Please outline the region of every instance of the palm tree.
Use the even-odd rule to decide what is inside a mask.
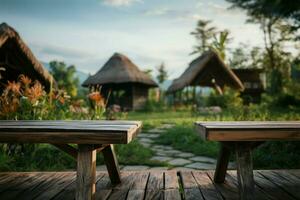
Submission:
[[[227,44],[228,44],[230,40],[229,35],[229,31],[225,30],[219,33],[219,37],[218,38],[215,34],[213,37],[214,39],[210,47],[212,49],[216,51],[223,60],[225,60],[226,56],[226,50]]]
[[[210,20],[203,20],[199,19],[197,23],[197,27],[196,27],[195,31],[191,32],[191,35],[194,35],[198,43],[195,47],[194,45],[194,51],[190,54],[194,54],[198,53],[201,54],[205,51],[209,50],[209,43],[211,39],[213,39],[214,36],[216,32],[216,27],[210,26],[211,22]]]

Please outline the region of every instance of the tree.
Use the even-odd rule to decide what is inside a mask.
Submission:
[[[264,56],[262,51],[260,47],[254,47],[250,49],[246,46],[248,45],[242,43],[239,47],[235,48],[231,53],[231,57],[229,60],[229,66],[232,68],[263,68]]]
[[[164,83],[166,79],[167,81],[168,75],[168,74],[166,70],[165,65],[164,63],[160,63],[162,64],[158,67],[157,68],[158,73],[157,77],[156,77],[159,83],[159,84],[163,84],[163,81]]]
[[[161,65],[157,67],[158,75],[156,77],[160,85],[160,86],[167,80],[168,76],[168,74],[166,70],[165,65],[164,63],[161,63]],[[161,87],[159,90],[159,99],[162,100],[163,94]]]
[[[249,56],[245,51],[247,48],[245,44],[240,44],[240,46],[234,49],[231,54],[232,55],[230,59],[229,60],[229,66],[232,68],[248,68],[249,62]]]
[[[77,96],[77,93],[79,85],[79,81],[78,77],[75,77],[76,69],[74,65],[68,66],[63,62],[53,61],[51,61],[50,64],[51,73],[56,81],[58,88],[61,89],[65,90],[67,93],[73,97]]]
[[[198,20],[196,29],[192,32],[191,31],[191,35],[194,35],[198,43],[195,47],[194,45],[194,51],[190,54],[201,54],[206,51],[209,50],[210,43],[214,36],[216,32],[216,28],[212,26],[210,26],[211,22],[210,20],[200,20],[202,19]]]
[[[241,8],[246,10],[248,15],[251,16],[255,16],[262,15],[267,18],[270,18],[276,16],[276,18],[285,19],[292,21],[293,25],[291,26],[289,30],[292,31],[297,31],[300,27],[300,4],[298,0],[278,0],[274,1],[266,0],[226,0],[229,2],[233,4],[233,8],[238,7],[236,8]],[[299,40],[299,35],[298,38]]]
[[[213,41],[209,47],[216,51],[223,60],[225,60],[226,56],[226,51],[227,45],[229,42],[230,41],[229,36],[229,31],[226,30],[219,32],[219,37],[216,36],[217,34],[213,36]]]
[[[264,45],[265,53],[264,66],[268,73],[268,81],[269,85],[268,90],[270,94],[278,94],[282,92],[283,86],[283,78],[289,78],[286,76],[289,65],[290,54],[284,50],[285,42],[294,39],[292,30],[294,26],[292,25],[290,20],[286,20],[287,16],[285,17],[282,15],[275,13],[279,12],[281,6],[283,2],[279,0],[275,2],[274,1],[260,0],[226,0],[233,3],[233,7],[241,8],[246,10],[249,17],[248,22],[253,23],[259,24],[264,36]],[[296,4],[288,0],[289,6],[294,5],[297,7],[299,3]]]

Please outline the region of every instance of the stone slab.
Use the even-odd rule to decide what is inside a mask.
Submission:
[[[150,159],[151,160],[163,162],[166,162],[173,159],[172,157],[160,156],[155,156]]]
[[[191,163],[191,161],[186,159],[180,158],[176,158],[174,159],[169,161],[168,163],[174,166],[181,166]]]
[[[213,163],[214,164],[218,161],[216,159],[208,157],[202,156],[198,156],[190,158],[190,160],[198,162]]]
[[[134,171],[145,170],[149,169],[149,166],[141,165],[126,165],[128,166],[124,166],[122,170],[127,171]]]
[[[184,166],[187,168],[198,169],[205,169],[207,170],[214,169],[217,167],[213,164],[205,163],[195,162],[197,163],[192,163]]]

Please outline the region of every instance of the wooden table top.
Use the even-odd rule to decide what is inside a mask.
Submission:
[[[41,121],[35,120],[22,120],[18,121],[6,120],[0,120],[0,142],[13,142],[36,143],[60,143],[64,144],[68,143],[87,144],[125,144],[130,142],[140,130],[142,123],[139,121],[114,121],[80,120],[65,121],[61,120],[45,120]]]
[[[206,140],[217,141],[257,141],[280,140],[300,140],[300,121],[263,121],[265,122],[257,121],[249,121],[221,122],[216,121],[212,122],[208,122],[195,122],[196,129],[202,138]]]

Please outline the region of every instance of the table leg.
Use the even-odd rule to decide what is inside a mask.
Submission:
[[[231,152],[230,148],[224,143],[222,141],[221,146],[219,151],[219,155],[218,158],[215,172],[214,177],[214,182],[219,183],[223,183],[225,180],[226,173],[229,161],[229,159]]]
[[[95,195],[96,171],[96,151],[92,145],[78,144],[77,168],[77,179],[76,196],[76,200],[88,200],[95,199]]]
[[[109,174],[110,178],[112,184],[115,185],[119,183],[121,183],[120,173],[119,168],[118,162],[114,151],[113,145],[109,145],[102,150],[102,151],[104,158],[105,163]]]
[[[241,200],[251,200],[255,199],[254,196],[254,191],[255,193],[254,186],[253,170],[252,155],[252,148],[250,144],[251,143],[243,142],[237,142],[235,145],[236,154],[237,168],[237,175],[239,190],[239,195]]]

